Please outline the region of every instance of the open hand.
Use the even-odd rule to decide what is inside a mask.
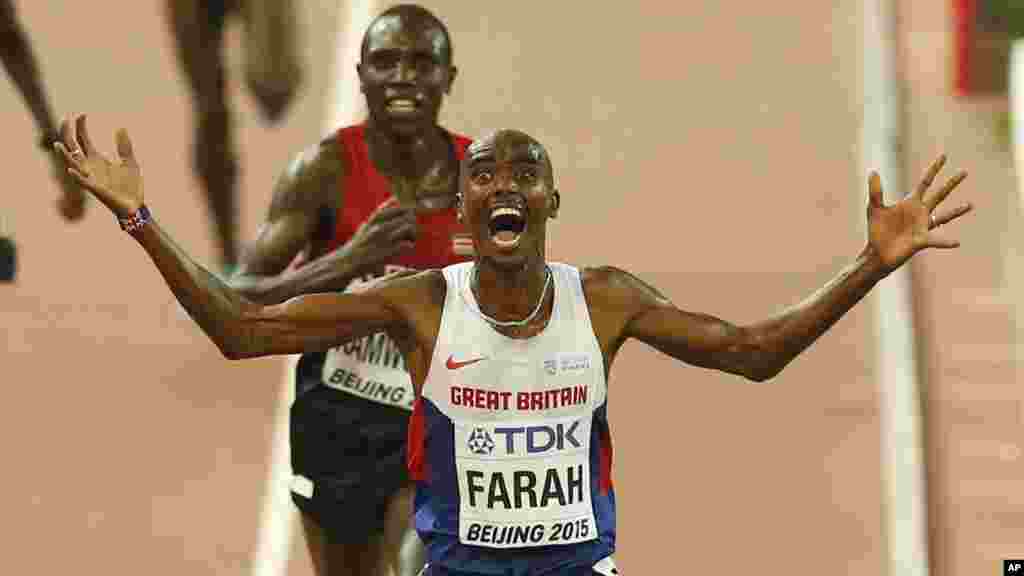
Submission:
[[[60,125],[60,141],[55,144],[67,164],[67,171],[74,177],[78,184],[87,189],[101,202],[119,217],[123,218],[133,215],[144,202],[140,167],[135,159],[127,132],[123,128],[116,133],[116,147],[120,162],[112,162],[99,153],[93,144],[87,132],[85,115],[79,115],[73,123],[66,118]]]
[[[352,250],[361,268],[372,268],[386,263],[402,252],[414,249],[417,233],[417,223],[415,210],[410,207],[404,207],[393,197],[380,205],[356,231],[346,248]]]
[[[945,154],[935,160],[913,192],[903,199],[890,206],[884,205],[881,183],[877,173],[872,172],[869,181],[869,204],[867,210],[870,243],[886,272],[893,271],[919,251],[928,248],[952,249],[959,246],[959,242],[939,233],[936,229],[956,219],[970,211],[972,207],[969,203],[935,214],[935,210],[966,177],[966,172],[962,171],[950,179],[938,190],[929,191],[933,181],[945,163]]]

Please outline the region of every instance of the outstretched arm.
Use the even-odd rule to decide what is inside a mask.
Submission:
[[[361,335],[380,330],[395,332],[405,327],[404,318],[396,303],[409,298],[409,283],[397,285],[382,283],[369,290],[354,294],[324,294],[299,297],[275,306],[262,306],[245,299],[216,277],[193,261],[142,209],[144,205],[140,170],[126,132],[122,130],[117,135],[118,163],[111,163],[98,153],[87,134],[84,117],[79,117],[74,128],[66,120],[62,126],[62,141],[57,145],[69,165],[69,172],[115,214],[148,253],[177,299],[226,356],[233,359],[325,349]]]
[[[816,340],[857,303],[883,278],[919,251],[926,248],[955,248],[959,243],[941,238],[932,230],[968,212],[971,205],[964,205],[935,218],[930,213],[967,176],[961,172],[933,194],[925,194],[944,162],[941,157],[932,166],[914,193],[893,206],[884,207],[879,179],[874,173],[870,180],[869,241],[856,260],[826,285],[798,304],[767,320],[746,326],[738,326],[714,317],[680,310],[664,296],[638,279],[620,270],[608,269],[593,273],[596,300],[607,303],[606,310],[621,309],[619,337],[616,346],[627,338],[635,338],[687,363],[740,375],[755,381],[769,380]]]
[[[788,363],[813,342],[868,293],[881,277],[877,260],[866,250],[858,259],[822,288],[798,304],[767,320],[752,325],[740,326],[710,315],[681,310],[656,289],[624,271],[611,268],[595,271],[595,276],[604,276],[604,292],[630,312],[622,317],[621,340],[635,338],[677,359],[692,365],[724,371],[756,381],[768,380],[780,372]]]
[[[391,305],[390,292],[380,287],[376,290],[350,294],[328,293],[295,297],[280,304],[265,306],[246,299],[225,283],[189,258],[155,221],[151,220],[134,235],[153,261],[176,298],[228,359],[234,359],[325,350],[356,337],[380,330],[393,331],[402,324],[401,312]]]

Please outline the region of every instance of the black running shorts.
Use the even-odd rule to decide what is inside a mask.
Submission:
[[[377,403],[326,386],[320,381],[325,354],[307,354],[300,357],[295,376],[296,394],[290,413],[291,460],[293,473],[292,499],[305,515],[312,517],[326,533],[330,541],[338,543],[361,543],[383,529],[389,499],[409,481],[405,460],[409,411]]]

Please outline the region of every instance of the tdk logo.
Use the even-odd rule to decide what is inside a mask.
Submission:
[[[495,447],[495,444],[490,434],[482,428],[475,428],[470,434],[467,440],[467,445],[470,452],[479,455],[487,455],[492,453]]]
[[[497,444],[504,447],[506,454],[536,454],[551,451],[559,451],[568,448],[578,448],[582,445],[576,436],[579,425],[578,419],[570,424],[559,423],[552,426],[547,425],[516,427],[497,427],[493,430]]]

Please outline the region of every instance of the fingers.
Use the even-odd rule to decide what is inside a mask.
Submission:
[[[416,242],[417,230],[414,222],[397,226],[389,225],[376,227],[373,237],[367,240],[373,247],[371,260],[375,262],[383,262],[410,250],[414,249]]]
[[[960,247],[960,242],[935,233],[929,233],[925,246],[930,248],[945,249],[952,249]]]
[[[384,224],[380,228],[381,232],[380,241],[391,245],[395,254],[412,249],[415,245],[418,233],[418,228],[416,218],[414,213],[410,209],[407,214],[394,219]]]
[[[414,217],[411,209],[403,208],[397,206],[393,206],[385,209],[376,211],[371,217],[369,221],[375,224],[386,224],[394,220]]]
[[[932,184],[937,175],[946,162],[946,154],[941,154],[931,165],[923,178],[919,183],[914,194],[918,199],[922,199],[927,190]]]
[[[399,202],[397,198],[393,196],[381,204],[376,208],[374,212],[377,213],[389,208],[399,206]]]
[[[56,142],[55,147],[64,158],[67,164],[67,171],[79,185],[91,190],[94,189],[90,182],[87,169],[82,165],[81,160],[73,156],[61,142]]]
[[[961,171],[956,175],[945,183],[945,185],[936,192],[922,199],[922,202],[927,206],[929,210],[933,210],[937,206],[967,177],[966,171]]]
[[[876,208],[881,208],[884,204],[880,178],[877,172],[871,171],[869,178],[869,202],[871,207]]]
[[[54,143],[54,147],[65,162],[66,164],[71,165],[76,164],[77,160],[72,157],[70,153],[62,142],[59,141]]]
[[[63,142],[56,142],[54,146],[58,152],[63,157],[66,167],[66,171],[78,185],[92,192],[96,192],[97,188],[95,184],[90,177],[90,173],[85,164],[85,158],[80,152],[76,155],[69,151]]]
[[[935,229],[960,217],[974,209],[972,205],[968,203],[953,209],[946,211],[939,215],[933,215],[931,220],[930,229]]]
[[[416,215],[414,209],[399,207],[395,201],[389,200],[376,209],[372,217],[363,225],[367,234],[364,241],[371,245],[394,247],[401,242],[403,247],[410,247],[415,244],[418,228]]]
[[[86,122],[86,115],[83,114],[78,116],[75,121],[76,141],[88,156],[96,153],[96,149],[88,133]]]
[[[124,162],[132,165],[137,164],[134,154],[133,147],[126,129],[122,128],[117,131],[115,138],[118,157]]]
[[[84,155],[78,143],[75,133],[74,125],[69,119],[65,119],[61,122],[60,129],[60,140],[71,157],[84,159]]]
[[[401,207],[397,198],[392,197],[377,207],[371,215],[368,221],[375,222],[384,222],[393,218],[412,212],[410,208]]]
[[[68,173],[72,175],[76,179],[80,185],[89,189],[93,189],[89,182],[88,176],[78,169],[73,166],[68,168]]]
[[[400,225],[391,232],[390,236],[390,240],[395,243],[402,242],[410,242],[414,244],[417,236],[417,227],[415,222],[408,223],[408,222]]]
[[[395,208],[399,208],[401,205],[400,201],[397,197],[393,196],[386,200],[386,201],[379,205],[376,211],[383,211],[390,210]]]
[[[62,142],[57,142],[54,146],[62,156],[69,169],[72,167],[77,169],[81,173],[87,172],[83,165],[85,158],[81,154],[79,150],[77,155],[68,150],[67,146]]]

